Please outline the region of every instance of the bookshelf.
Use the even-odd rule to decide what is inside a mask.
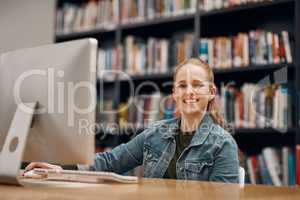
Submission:
[[[163,16],[151,18],[147,18],[129,23],[122,23],[120,15],[114,28],[104,28],[99,27],[81,31],[66,33],[58,32],[55,37],[55,41],[59,42],[88,37],[93,37],[100,40],[99,47],[105,46],[107,41],[115,46],[120,46],[128,35],[145,39],[150,37],[163,38],[171,38],[174,32],[182,31],[192,33],[195,41],[201,38],[210,38],[222,36],[226,36],[231,37],[240,33],[260,29],[271,31],[278,34],[285,30],[289,33],[293,60],[291,63],[270,63],[259,65],[250,64],[245,67],[234,67],[223,69],[214,68],[216,83],[218,87],[224,82],[234,81],[239,87],[246,83],[256,83],[267,76],[270,77],[270,81],[274,81],[275,72],[285,67],[287,72],[287,83],[292,89],[292,125],[283,132],[278,131],[277,129],[268,127],[258,128],[235,128],[233,135],[241,149],[248,154],[252,155],[256,154],[266,147],[277,147],[288,146],[293,149],[300,144],[299,105],[300,75],[300,2],[295,0],[273,0],[239,5],[206,11],[197,8],[192,11],[182,14],[171,16]],[[119,103],[128,101],[129,87],[126,79],[116,79],[99,79],[97,83],[97,88],[104,88],[106,98],[114,99],[113,106],[116,110]],[[116,131],[101,130],[96,137],[97,145],[101,147],[111,147],[130,140],[132,136],[141,132],[145,128],[139,127],[133,130],[129,130],[123,129]],[[140,86],[145,81],[153,81],[158,84],[161,91],[166,94],[171,92],[171,86],[163,87],[163,83],[168,83],[172,81],[173,75],[172,68],[168,68],[168,72],[164,73],[143,74],[130,76],[135,88]],[[65,3],[82,4],[83,0],[58,0],[58,9]],[[199,48],[199,43],[194,41],[192,56],[198,56]],[[143,93],[151,93],[153,89],[145,87]],[[145,0],[146,3],[151,0]]]
[[[281,64],[268,64],[270,65],[255,66],[251,66],[243,68],[220,69],[213,69],[215,77],[220,78],[222,79],[222,75],[230,75],[234,76],[237,75],[253,73],[269,73],[273,71],[281,69],[283,65]],[[138,75],[134,75],[130,76],[131,80],[135,81],[152,80],[167,79],[171,80],[173,77],[173,73],[171,72],[167,72],[169,73],[158,74],[160,73],[154,74]],[[292,64],[288,64],[284,65],[290,70],[293,71],[294,69],[294,65]],[[115,80],[104,80],[102,81],[106,84],[115,83]],[[128,80],[126,79],[119,79],[120,82],[124,82]]]

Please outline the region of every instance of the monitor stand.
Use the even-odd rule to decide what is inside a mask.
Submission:
[[[26,143],[29,131],[32,124],[33,117],[37,104],[37,102],[33,103],[26,103],[18,105],[16,112],[14,116],[7,135],[1,152],[0,153],[0,183],[6,184],[17,185],[21,185],[18,179],[19,175],[20,168],[22,161]]]

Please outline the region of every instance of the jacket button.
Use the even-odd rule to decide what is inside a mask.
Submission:
[[[185,170],[181,167],[180,170],[182,172]]]

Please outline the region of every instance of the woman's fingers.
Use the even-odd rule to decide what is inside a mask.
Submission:
[[[36,167],[38,164],[39,163],[33,162],[28,165],[26,167],[24,171],[25,172],[29,171]]]
[[[62,167],[57,165],[53,165],[48,163],[42,162],[33,162],[31,163],[27,166],[26,167],[24,171],[25,172],[29,171],[35,168],[51,169],[60,170],[62,170]]]

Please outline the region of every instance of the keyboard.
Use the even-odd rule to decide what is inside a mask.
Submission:
[[[127,176],[121,175],[111,172],[101,172],[89,171],[67,170],[60,170],[46,169],[37,168],[33,169],[29,176],[26,177],[45,179],[48,180],[58,180],[65,181],[78,182],[99,183],[107,181],[111,182],[126,183],[137,183],[138,181],[138,177],[132,176]]]

